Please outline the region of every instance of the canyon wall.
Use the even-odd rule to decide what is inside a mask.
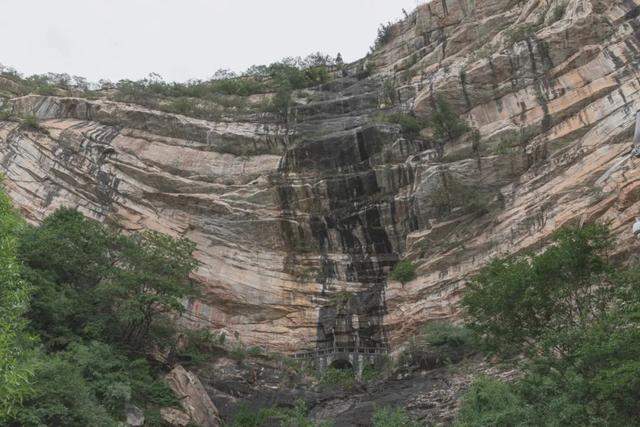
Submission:
[[[28,220],[36,223],[60,206],[73,206],[89,216],[129,231],[148,228],[194,240],[200,265],[194,277],[202,286],[202,298],[186,302],[189,322],[227,333],[243,342],[285,352],[321,349],[337,344],[385,349],[395,348],[427,321],[460,316],[456,303],[468,278],[495,256],[543,247],[552,233],[563,225],[599,221],[608,222],[619,241],[616,255],[628,259],[636,243],[630,228],[640,208],[640,160],[629,156],[636,113],[640,107],[638,64],[640,53],[640,0],[435,0],[420,7],[391,28],[391,39],[363,59],[343,67],[328,84],[295,92],[288,124],[266,113],[226,114],[212,122],[105,99],[37,95],[17,96],[10,80],[0,79],[0,100],[15,116],[36,114],[40,128],[33,129],[11,120],[0,121],[0,166],[9,195]],[[426,120],[433,116],[439,99],[444,99],[472,130],[440,144],[428,128],[416,136],[386,118],[392,113],[411,114]],[[417,278],[405,285],[386,279],[395,262],[405,257],[417,265]]]

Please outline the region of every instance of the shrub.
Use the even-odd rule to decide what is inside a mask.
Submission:
[[[403,285],[415,279],[416,277],[416,268],[412,261],[406,259],[397,263],[394,267],[389,276],[393,280],[401,282]]]
[[[17,257],[17,247],[18,235],[24,225],[20,218],[14,210],[8,197],[0,190],[0,346],[0,424],[4,424],[15,414],[24,398],[30,394],[32,390],[31,384],[34,373],[35,354],[32,348],[32,342],[33,338],[27,329],[28,325],[24,317],[29,308],[29,303],[31,290],[29,284],[22,279],[20,263]]]
[[[473,353],[477,347],[476,336],[472,331],[463,326],[455,325],[448,322],[434,322],[426,325],[411,341],[401,356],[401,361],[404,365],[417,367],[421,369],[433,369],[453,363],[457,363],[465,357]]]
[[[36,115],[30,114],[31,115],[26,115],[22,117],[21,124],[21,128],[29,130],[40,131],[44,129],[41,127],[38,119]]]
[[[555,23],[563,18],[567,8],[568,4],[566,1],[562,1],[562,2],[556,5],[553,9],[551,19],[551,23]]]
[[[348,389],[352,388],[355,384],[356,380],[354,371],[351,369],[345,369],[327,368],[322,374],[319,383],[327,388],[341,388]]]
[[[404,134],[405,135],[410,138],[415,138],[419,136],[421,131],[426,127],[427,127],[427,123],[411,115],[402,113],[394,113],[382,116],[382,121],[386,122],[400,125]]]
[[[254,357],[260,356],[264,355],[264,352],[262,348],[257,346],[252,346],[246,351],[247,355]]]
[[[247,355],[247,351],[245,347],[240,343],[235,344],[233,347],[228,353],[230,358],[240,363],[246,359]]]
[[[511,426],[534,424],[527,424],[526,403],[513,391],[512,386],[497,380],[482,377],[476,380],[464,395],[455,425],[459,427]]]
[[[462,213],[469,213],[474,212],[480,214],[484,214],[488,212],[489,208],[489,196],[479,191],[475,188],[462,182],[453,175],[444,171],[441,175],[441,179],[437,186],[431,195],[431,201],[435,210],[435,214],[441,216],[447,215],[457,208],[462,208]]]
[[[450,105],[443,97],[439,96],[436,101],[435,109],[431,119],[430,124],[434,131],[434,136],[441,141],[453,141],[461,136],[470,130],[469,126],[459,118]]]
[[[553,238],[553,245],[542,254],[497,259],[488,266],[468,285],[461,303],[469,316],[470,326],[480,334],[485,336],[497,347],[519,346],[533,343],[550,331],[562,331],[567,327],[567,323],[591,321],[580,314],[591,313],[591,317],[604,315],[606,306],[616,299],[613,281],[602,279],[601,275],[612,271],[604,256],[612,244],[607,228],[599,225],[589,225],[583,228],[569,228],[558,231]],[[598,291],[593,289],[598,283]]]
[[[396,87],[393,79],[389,78],[384,81],[383,86],[383,98],[386,105],[392,105],[396,102],[397,98]]]
[[[385,45],[392,40],[393,32],[393,25],[390,21],[385,24],[380,24],[375,41],[374,40],[374,45],[370,50],[373,51]]]
[[[233,427],[262,427],[266,425],[278,425],[282,427],[313,427],[317,425],[308,419],[308,410],[306,402],[300,399],[296,401],[293,408],[264,407],[257,410],[251,409],[245,405],[240,406],[233,415],[233,419],[230,425]],[[278,424],[275,424],[277,420]]]
[[[508,43],[512,45],[516,43],[527,39],[531,37],[535,34],[537,30],[537,25],[530,23],[522,23],[520,24],[516,24],[506,31],[505,35]]]
[[[412,420],[403,408],[382,407],[375,410],[372,419],[373,427],[418,427],[420,424]]]

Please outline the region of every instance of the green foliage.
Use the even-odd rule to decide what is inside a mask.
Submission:
[[[306,403],[302,400],[298,400],[293,408],[264,407],[256,410],[242,404],[235,412],[231,423],[231,427],[262,427],[266,425],[278,425],[281,427],[304,427],[325,426],[328,424],[317,424],[309,420],[308,415],[308,409]]]
[[[543,425],[566,426],[603,425],[636,425],[640,411],[640,320],[640,272],[636,269],[622,270],[611,264],[605,255],[613,243],[605,226],[591,225],[585,227],[563,229],[554,236],[553,245],[540,254],[497,260],[481,272],[463,299],[472,327],[485,336],[494,349],[508,353],[514,350],[524,351],[530,357],[522,367],[524,377],[512,384],[482,383],[471,389],[465,400],[460,416],[461,425]]]
[[[157,74],[151,74],[148,78],[136,81],[122,80],[115,85],[117,92],[117,99],[128,102],[134,102],[167,110],[175,113],[205,117],[213,113],[201,106],[198,101],[205,100],[228,106],[239,106],[243,102],[233,101],[223,96],[245,97],[254,94],[277,93],[267,109],[276,113],[283,117],[287,115],[292,91],[325,83],[331,78],[329,69],[336,61],[330,57],[319,52],[304,58],[287,58],[269,65],[253,66],[240,75],[222,69],[210,80],[193,80],[186,83],[166,82]],[[168,103],[158,103],[159,99],[170,99]]]
[[[428,324],[409,342],[407,347],[401,355],[401,363],[407,366],[417,367],[423,369],[432,369],[458,362],[475,351],[478,347],[477,339],[474,333],[466,327],[446,322],[433,322]]]
[[[568,5],[568,1],[562,1],[554,7],[552,11],[551,22],[552,23],[556,22],[562,19],[563,18],[566,11]]]
[[[537,25],[532,23],[519,23],[521,24],[516,24],[504,33],[509,44],[514,44],[521,41],[525,40],[531,37],[536,33],[537,29]]]
[[[1,191],[0,196],[0,424],[4,422],[14,415],[24,398],[31,393],[31,383],[34,373],[32,343],[33,339],[27,330],[27,325],[23,316],[28,310],[31,289],[28,284],[20,276],[20,264],[17,258],[17,236],[24,224],[14,210],[8,197]]]
[[[416,268],[411,260],[406,259],[397,263],[389,275],[389,277],[393,280],[401,282],[403,285],[415,279],[416,277]]]
[[[401,408],[382,407],[375,410],[372,419],[373,427],[418,427],[420,424],[412,420],[405,410]]]
[[[20,257],[26,264],[25,276],[34,286],[34,295],[30,317],[49,347],[57,349],[78,338],[105,338],[120,345],[142,348],[152,344],[161,328],[163,317],[171,312],[183,311],[181,299],[194,294],[188,275],[196,265],[191,255],[194,243],[181,239],[176,240],[154,232],[145,232],[130,236],[118,235],[97,222],[86,218],[78,212],[70,209],[60,209],[46,219],[40,227],[31,229],[25,233],[20,246]]]
[[[463,121],[459,117],[448,102],[443,97],[439,96],[436,100],[434,114],[432,115],[430,124],[434,132],[434,136],[441,141],[453,141],[455,140],[470,130],[469,126]]]
[[[383,116],[382,119],[384,122],[396,124],[400,125],[404,134],[410,138],[417,138],[422,130],[429,125],[425,122],[411,115],[402,113],[394,113]]]
[[[264,355],[264,352],[262,348],[257,346],[251,346],[253,347],[249,347],[246,352],[248,356],[255,357]]]
[[[534,425],[527,422],[526,404],[512,389],[510,385],[497,380],[482,377],[476,380],[464,395],[455,426],[462,427],[509,426],[517,426]]]
[[[21,425],[54,425],[77,426],[94,425],[114,426],[123,413],[125,403],[132,402],[142,405],[173,406],[179,404],[165,382],[154,379],[151,371],[145,359],[131,359],[106,344],[94,341],[86,344],[74,343],[65,351],[41,358],[36,370],[31,392],[13,420]]]
[[[31,114],[32,115],[26,115],[22,117],[21,122],[21,128],[29,130],[39,131],[43,129],[41,127],[38,119],[35,115]]]
[[[603,280],[603,275],[612,270],[604,256],[611,243],[607,228],[597,225],[591,225],[578,229],[564,229],[554,234],[554,244],[542,254],[498,259],[494,261],[469,284],[462,301],[470,320],[470,326],[485,337],[497,347],[517,346],[526,345],[536,341],[549,331],[557,332],[563,330],[569,325],[588,323],[606,313],[606,307],[613,302],[616,296],[614,283],[610,280]]]
[[[395,83],[393,79],[389,78],[384,81],[383,86],[383,97],[385,104],[389,105],[393,105],[397,99],[397,95]]]
[[[462,211],[466,213],[474,212],[480,214],[487,213],[489,208],[489,200],[487,195],[482,193],[475,188],[462,182],[449,172],[442,172],[441,179],[431,196],[431,201],[436,211],[436,215],[447,215],[457,208],[462,208]]]
[[[144,356],[150,349],[170,346],[176,332],[169,326],[168,315],[182,310],[181,299],[193,294],[188,276],[195,264],[191,256],[193,243],[150,232],[128,236],[120,235],[70,209],[61,209],[45,219],[40,227],[23,227],[17,217],[8,217],[10,210],[0,211],[0,229],[6,227],[2,236],[11,241],[0,248],[14,251],[13,264],[3,267],[12,258],[9,252],[0,253],[0,279],[4,282],[0,292],[0,410],[0,421],[13,425],[113,426],[122,419],[125,403],[131,402],[152,412],[159,407],[177,405],[176,401],[166,384],[159,380]],[[42,344],[38,347],[32,336],[37,334]],[[10,329],[4,332],[6,318]]]
[[[229,352],[229,357],[238,362],[242,362],[247,356],[247,352],[246,350],[242,345],[242,344],[237,343]]]
[[[377,49],[385,45],[390,42],[393,36],[393,25],[390,21],[386,23],[380,24],[374,44],[371,50],[372,52]]]
[[[216,335],[207,329],[201,329],[199,330],[186,330],[182,332],[182,345],[177,345],[175,357],[183,366],[201,365],[210,360],[213,354],[217,352],[223,353],[223,347],[225,340],[225,334]]]
[[[350,389],[354,387],[356,383],[355,372],[351,369],[339,369],[330,367],[323,372],[319,382],[322,387],[329,388],[337,388]]]

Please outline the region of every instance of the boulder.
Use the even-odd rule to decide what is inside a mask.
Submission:
[[[181,402],[182,406],[193,422],[197,425],[203,427],[219,427],[221,424],[219,413],[206,391],[198,377],[185,369],[181,365],[177,365],[166,377],[169,386],[177,397]]]
[[[186,427],[190,423],[191,419],[188,414],[184,412],[177,409],[168,407],[169,408],[161,408],[160,412],[162,420],[172,426],[179,427]]]
[[[137,427],[143,426],[145,421],[144,412],[139,408],[131,404],[127,404],[125,407],[126,422],[128,426]]]

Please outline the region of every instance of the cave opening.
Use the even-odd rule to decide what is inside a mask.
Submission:
[[[331,368],[341,370],[352,370],[353,366],[350,361],[349,361],[345,359],[337,359],[332,362],[329,366]]]

